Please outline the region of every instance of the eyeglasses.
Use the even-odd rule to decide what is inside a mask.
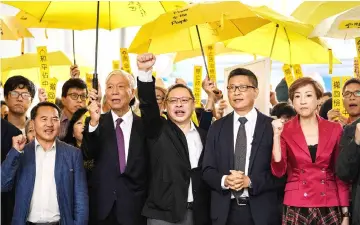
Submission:
[[[234,86],[236,85],[230,85],[232,86],[227,86],[227,90],[230,92],[236,92],[237,88],[240,92],[245,92],[250,88],[257,89],[253,86],[245,85]]]
[[[344,99],[345,98],[349,98],[353,95],[355,97],[360,97],[360,90],[358,90],[353,92],[347,91],[344,93],[343,94]]]
[[[87,97],[86,95],[80,95],[76,93],[69,93],[71,94],[67,94],[68,97],[69,95],[72,100],[78,100],[79,96],[81,100],[84,101],[88,98]]]
[[[164,99],[164,97],[160,96],[156,96],[156,99],[158,103],[162,103]]]
[[[182,97],[180,98],[174,97],[170,98],[167,99],[167,100],[169,104],[177,104],[180,99],[181,104],[183,104],[184,105],[190,103],[188,102],[194,99],[190,97]]]
[[[25,100],[30,100],[31,98],[31,94],[27,92],[20,92],[14,91],[10,91],[9,93],[10,97],[16,99],[20,96]]]

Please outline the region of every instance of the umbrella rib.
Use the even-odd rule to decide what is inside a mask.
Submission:
[[[290,65],[292,65],[292,60],[291,49],[291,45],[290,40],[286,29],[284,26],[284,31],[286,35],[288,41],[289,47],[289,51],[290,61]]]
[[[42,22],[43,17],[44,17],[49,7],[52,2],[53,1],[50,1],[45,10],[41,18],[40,17],[40,22]]]
[[[230,20],[232,23],[238,30],[244,37],[245,35],[235,23]]]

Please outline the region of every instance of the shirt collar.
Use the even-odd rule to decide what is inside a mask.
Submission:
[[[195,124],[191,121],[190,128],[189,132],[190,130],[190,132],[193,131],[197,131]]]
[[[245,117],[247,120],[248,121],[251,123],[255,122],[257,117],[257,112],[255,108],[252,108],[245,116],[241,116],[234,111],[234,122],[238,122],[238,119],[241,117]]]
[[[123,124],[124,122],[125,124],[129,122],[130,122],[133,117],[133,114],[131,109],[128,109],[130,110],[121,117],[119,117],[112,109],[111,112],[112,116],[114,124],[115,124],[117,119],[120,118],[124,119],[123,120]]]
[[[42,147],[38,141],[36,137],[35,139],[35,150],[39,149],[38,148],[38,146]],[[54,143],[53,143],[51,148],[50,151],[53,150],[57,149],[56,148],[56,141],[55,139]]]

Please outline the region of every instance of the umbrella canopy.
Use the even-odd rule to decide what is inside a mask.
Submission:
[[[29,31],[29,30],[25,28],[17,18],[12,16],[3,16],[5,17],[0,17],[0,28],[1,40],[17,40],[21,38],[33,38],[33,36]]]

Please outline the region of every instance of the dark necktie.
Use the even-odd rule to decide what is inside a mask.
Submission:
[[[239,120],[240,124],[237,135],[235,147],[234,163],[235,167],[234,169],[238,171],[241,171],[245,173],[246,158],[247,148],[247,140],[246,135],[245,124],[247,121],[246,117],[241,117],[237,120]],[[239,191],[233,191],[233,193],[236,198],[240,197],[243,193],[244,189],[243,189]]]
[[[120,171],[122,174],[125,170],[126,163],[125,154],[125,148],[124,135],[122,130],[120,126],[120,125],[123,121],[122,118],[118,118],[116,121],[116,134],[118,153],[119,159]]]

